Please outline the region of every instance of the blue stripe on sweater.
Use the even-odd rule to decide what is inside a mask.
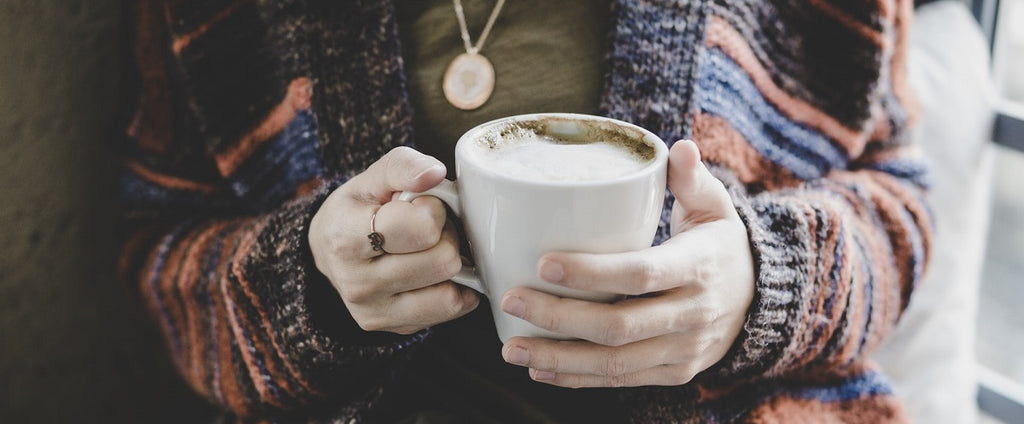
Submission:
[[[272,140],[259,147],[230,178],[230,186],[243,205],[252,205],[256,212],[276,207],[293,196],[297,187],[301,184],[321,174],[323,170],[321,160],[317,148],[317,141],[314,116],[309,111],[300,111],[281,133]]]
[[[250,354],[254,361],[259,373],[259,377],[266,385],[270,393],[270,395],[286,404],[294,403],[294,399],[278,387],[278,383],[270,376],[269,371],[262,356],[256,349],[254,345],[252,336],[246,330],[245,323],[241,322],[241,316],[235,303],[230,297],[226,297],[225,301],[228,308],[230,308],[238,321],[238,327],[241,333],[241,340],[237,340],[240,349],[246,349]]]
[[[118,202],[136,209],[154,208],[169,213],[176,211],[192,211],[196,208],[208,209],[211,205],[211,197],[203,193],[193,191],[168,188],[148,181],[132,172],[122,172],[118,178]]]
[[[872,264],[876,263],[872,253],[864,243],[861,236],[855,235],[855,241],[861,253],[861,261],[860,265],[865,278],[863,288],[864,292],[863,295],[865,310],[863,314],[863,322],[859,324],[862,330],[858,344],[858,351],[863,352],[868,338],[873,321],[874,305],[875,275],[872,269]],[[850,361],[855,360],[856,356],[850,358]]]
[[[832,168],[846,168],[848,161],[848,156],[827,137],[788,118],[767,101],[742,69],[718,48],[701,50],[696,94],[697,106],[704,112],[720,117],[725,120],[737,131],[762,155],[772,162],[789,170],[800,179],[807,180],[822,177]]]
[[[168,332],[167,336],[171,341],[175,360],[183,370],[184,364],[180,362],[182,347],[180,333],[180,329],[175,326],[159,286],[161,281],[160,277],[166,264],[172,246],[191,229],[193,223],[189,221],[178,225],[168,234],[164,236],[157,248],[157,252],[148,278],[151,294],[159,312],[159,317]]]
[[[907,180],[921,187],[926,188],[931,187],[931,181],[927,165],[919,160],[900,158],[872,163],[866,168],[890,174],[898,178]]]
[[[826,402],[842,402],[868,396],[887,395],[893,394],[889,381],[882,375],[871,371],[867,371],[853,378],[848,379],[838,386],[804,386],[795,384],[782,390],[782,394],[799,399],[811,399]]]
[[[781,397],[803,400],[813,400],[825,403],[844,402],[878,396],[893,395],[891,384],[882,374],[872,371],[865,371],[854,376],[843,379],[839,385],[816,385],[802,381],[769,380],[739,388],[729,396],[703,402],[701,406],[706,416],[714,416],[716,411],[736,410],[737,405],[742,405],[740,409],[746,409],[756,405],[760,405]],[[732,421],[726,417],[718,416],[716,421]]]

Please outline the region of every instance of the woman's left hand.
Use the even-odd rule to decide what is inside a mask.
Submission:
[[[684,384],[723,358],[739,334],[754,293],[754,268],[746,230],[723,184],[702,165],[699,152],[693,141],[678,141],[670,151],[668,184],[676,199],[672,214],[672,237],[663,244],[636,252],[609,254],[549,253],[540,259],[537,272],[544,281],[568,287],[631,295],[623,301],[607,304],[562,298],[521,287],[510,290],[501,299],[501,309],[540,327],[580,339],[571,341],[516,337],[507,341],[501,352],[506,362],[527,367],[533,380],[566,387],[610,387]]]

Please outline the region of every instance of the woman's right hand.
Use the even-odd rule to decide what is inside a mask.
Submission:
[[[445,177],[446,170],[442,162],[406,147],[400,147],[391,151],[364,171],[331,193],[312,219],[308,238],[316,266],[333,284],[355,321],[364,330],[411,334],[430,326],[460,317],[475,309],[479,302],[477,292],[449,281],[461,268],[458,237],[441,201],[431,196],[422,196],[410,202],[390,201],[398,191],[422,192],[435,186]],[[375,231],[384,236],[383,251],[374,251],[369,238],[371,217],[375,213]]]

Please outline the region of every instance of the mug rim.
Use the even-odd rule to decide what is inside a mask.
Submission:
[[[458,168],[469,165],[473,167],[477,173],[485,174],[489,178],[530,185],[550,187],[586,187],[610,185],[634,180],[656,172],[661,168],[667,168],[668,146],[661,138],[649,130],[634,124],[612,118],[596,115],[569,113],[532,113],[504,117],[491,120],[480,124],[470,129],[461,136],[456,145],[456,160],[457,174],[461,173]],[[503,124],[516,121],[535,121],[545,118],[561,118],[584,122],[605,122],[639,131],[645,141],[655,149],[655,156],[645,165],[640,169],[612,178],[593,180],[536,180],[516,177],[494,171],[475,160],[473,154],[466,154],[462,151],[471,148],[469,144],[473,141],[483,132]]]

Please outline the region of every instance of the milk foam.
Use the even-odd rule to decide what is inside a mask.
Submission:
[[[570,143],[560,142],[549,137],[530,134],[519,134],[521,138],[504,142],[494,148],[481,147],[478,152],[488,168],[501,174],[534,181],[591,181],[612,179],[632,173],[645,167],[649,163],[619,144],[599,141],[586,143],[576,142]]]

